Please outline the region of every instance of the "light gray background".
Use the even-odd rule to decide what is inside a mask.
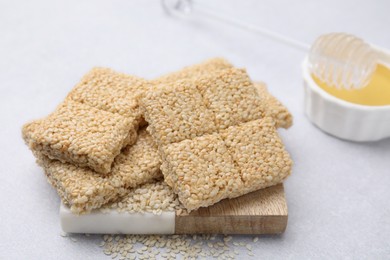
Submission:
[[[293,173],[285,184],[289,209],[289,222],[287,230],[282,236],[263,236],[254,250],[258,258],[271,259],[385,259],[390,257],[390,139],[374,143],[351,143],[328,136],[312,125],[303,114],[303,91],[300,65],[305,54],[267,39],[219,24],[201,21],[186,22],[165,16],[158,1],[125,0],[7,1],[1,0],[0,5],[0,168],[1,175],[0,198],[0,259],[108,259],[97,245],[101,237],[80,237],[77,243],[61,237],[58,215],[59,200],[54,190],[47,184],[41,169],[36,166],[33,156],[22,141],[20,130],[23,123],[47,115],[90,68],[97,65],[110,67],[119,71],[150,78],[214,56],[223,56],[238,66],[246,67],[253,79],[267,82],[272,93],[282,100],[295,116],[294,126],[288,131],[280,130],[284,141],[295,162]],[[222,11],[246,21],[263,26],[308,43],[322,33],[338,31],[350,32],[382,47],[390,48],[390,1],[337,0],[315,1],[304,0],[224,1],[208,2]],[[250,237],[241,237],[237,240],[249,241]]]

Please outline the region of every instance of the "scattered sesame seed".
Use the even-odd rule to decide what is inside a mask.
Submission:
[[[113,259],[119,256],[120,260],[145,259],[156,259],[157,254],[164,259],[200,259],[209,257],[221,259],[234,259],[239,256],[239,251],[225,242],[226,237],[205,234],[203,235],[196,235],[196,237],[189,235],[114,235],[107,235],[103,240],[101,244],[105,243],[105,247],[103,251],[106,255],[110,255]],[[233,244],[244,244],[249,251],[247,253],[250,257],[255,255],[251,252],[252,245],[234,241]],[[104,243],[109,240],[113,242]],[[137,251],[133,249],[137,247]],[[233,236],[230,240],[229,241],[233,240]]]
[[[232,240],[232,236],[228,236],[224,238],[224,242],[228,242]]]

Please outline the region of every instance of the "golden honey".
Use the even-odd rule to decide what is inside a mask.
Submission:
[[[371,79],[367,86],[360,89],[340,89],[333,87],[329,86],[325,83],[321,81],[313,75],[312,76],[317,85],[321,87],[325,91],[331,95],[343,100],[353,103],[361,105],[372,106],[381,106],[390,105],[390,68],[385,66],[381,64],[378,64],[376,69],[373,74]]]

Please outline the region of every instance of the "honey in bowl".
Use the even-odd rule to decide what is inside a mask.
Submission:
[[[316,84],[329,94],[343,100],[356,104],[370,106],[383,106],[390,105],[390,68],[382,64],[378,64],[376,68],[368,85],[360,89],[339,89],[328,85],[317,78],[313,74],[311,75]]]

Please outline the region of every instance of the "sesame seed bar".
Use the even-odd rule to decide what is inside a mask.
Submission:
[[[159,146],[181,141],[217,131],[239,123],[261,118],[265,115],[264,110],[264,105],[259,97],[255,88],[244,70],[232,68],[213,72],[206,76],[201,77],[197,80],[180,80],[160,85],[152,91],[147,91],[142,99],[141,109],[146,120],[149,124],[148,130],[154,138],[154,139]]]
[[[44,119],[35,121],[24,126],[23,133],[25,139],[31,149],[39,152],[53,159],[76,162],[78,166],[93,166],[101,172],[107,172],[111,167],[112,162],[105,158],[111,158],[115,154],[119,153],[121,148],[128,143],[132,143],[136,140],[137,134],[134,127],[129,127],[133,121],[120,115],[111,113],[72,101],[63,102],[51,115]]]
[[[154,138],[155,142],[160,145],[164,145],[180,141],[216,131],[216,127],[214,123],[214,116],[211,111],[207,108],[205,103],[195,84],[190,81],[181,80],[174,82],[174,92],[171,85],[161,86],[157,89],[147,93],[147,98],[143,99],[145,110],[143,114],[147,122],[149,122],[148,130]],[[204,121],[208,122],[205,125]]]
[[[93,69],[83,77],[77,86],[71,90],[66,99],[68,99],[94,107],[98,109],[128,117],[138,120],[142,117],[138,107],[138,99],[143,92],[149,88],[149,83],[145,80],[137,77],[119,73],[107,68],[100,68],[98,67]]]
[[[281,102],[268,92],[267,88],[265,84],[260,82],[255,82],[254,84],[261,99],[266,105],[265,104],[266,110],[266,114],[270,116],[275,120],[275,124],[277,128],[283,128],[287,129],[287,128],[291,127],[293,119],[292,115],[291,114],[288,110]]]
[[[256,89],[245,70],[232,68],[214,72],[195,81],[197,86],[197,88],[208,108],[215,116],[215,122],[218,129],[224,129],[230,126],[264,117],[266,108],[264,104],[258,95]]]
[[[234,162],[229,154],[226,146],[218,133],[215,133],[198,137],[191,140],[186,140],[168,145],[161,148],[161,152],[163,159],[163,163],[161,169],[164,175],[164,180],[178,195],[179,199],[188,210],[191,210],[211,205],[225,198],[229,197],[231,193],[243,186],[239,171],[235,166]]]
[[[254,190],[270,186],[279,182],[289,174],[291,169],[291,161],[276,131],[274,120],[270,117],[253,84],[244,70],[231,68],[213,72],[202,76],[195,80],[180,80],[166,84],[162,83],[152,91],[146,93],[140,104],[146,120],[149,124],[148,130],[158,145],[163,162],[161,169],[166,181],[178,195],[180,201],[189,211],[211,205],[225,198],[234,198]],[[264,160],[270,163],[280,165],[279,171],[272,172],[271,168],[244,160],[248,158],[259,161]],[[268,150],[263,147],[269,147],[272,154],[278,152],[272,157],[268,159]],[[232,140],[231,133],[237,134],[237,139]],[[274,144],[280,145],[278,149],[271,149]],[[239,148],[241,153],[239,157],[235,148]],[[253,140],[259,137],[261,141]]]
[[[275,128],[275,122],[270,116],[265,118],[248,122],[234,126],[228,128],[220,131],[220,136],[223,140],[232,159],[236,168],[239,169],[241,178],[243,185],[239,190],[238,194],[233,194],[234,197],[263,188],[278,184],[290,174],[292,163],[291,159],[284,146]]]
[[[156,147],[151,136],[147,133],[145,129],[139,131],[138,138],[135,144],[131,146],[127,146],[115,159],[111,173],[104,176],[87,168],[78,167],[69,163],[63,163],[57,160],[52,160],[45,156],[39,153],[35,153],[38,159],[38,164],[43,167],[49,182],[55,187],[63,202],[70,207],[71,211],[76,214],[85,213],[100,207],[108,202],[113,201],[127,194],[130,188],[133,188],[145,183],[149,183],[163,178],[160,169],[161,161]]]
[[[138,106],[139,95],[147,89],[149,85],[145,80],[123,74],[117,73],[109,69],[99,68],[94,68],[81,80],[52,114],[43,119],[34,121],[25,125],[22,130],[23,138],[30,148],[37,151],[50,158],[74,164],[78,166],[91,168],[98,173],[105,174],[109,173],[114,159],[120,152],[122,148],[135,142],[137,138],[137,130],[143,119]]]
[[[170,73],[151,81],[152,85],[157,86],[160,84],[166,85],[166,84],[185,79],[190,80],[196,80],[203,76],[206,76],[210,74],[221,70],[234,68],[234,66],[226,60],[222,58],[212,58],[201,63],[186,67],[176,72]],[[261,100],[265,104],[264,107],[266,114],[267,114],[274,118],[277,128],[289,128],[292,124],[292,116],[285,106],[273,96],[269,93],[264,83],[256,82],[254,84]]]
[[[164,175],[164,180],[178,195],[179,199],[186,209],[191,210],[212,205],[225,198],[234,198],[256,190],[278,184],[290,174],[292,163],[275,129],[273,120],[269,117],[248,122],[222,130],[218,133],[214,133],[168,145],[161,148],[163,163],[161,169]]]
[[[233,65],[226,60],[222,58],[212,58],[201,63],[185,67],[178,71],[167,74],[156,79],[151,81],[154,85],[163,83],[165,84],[169,82],[174,82],[178,80],[189,79],[196,79],[202,76],[207,75],[211,72],[214,71],[226,69],[233,68]]]

